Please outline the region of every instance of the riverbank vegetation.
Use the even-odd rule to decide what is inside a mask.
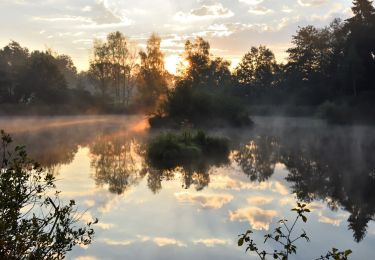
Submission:
[[[55,190],[55,177],[42,169],[39,164],[28,158],[25,147],[17,146],[13,150],[9,149],[12,142],[12,138],[1,130],[0,153],[0,259],[64,259],[67,252],[71,251],[74,246],[79,245],[89,245],[94,235],[94,231],[92,227],[97,221],[87,223],[87,225],[79,225],[79,213],[77,212],[74,199],[65,204],[59,198],[59,192]]]
[[[287,219],[282,219],[278,221],[279,225],[278,227],[274,229],[274,232],[264,235],[264,244],[271,241],[272,245],[273,251],[261,250],[253,239],[253,230],[248,230],[243,234],[239,235],[238,246],[246,246],[246,252],[248,251],[255,254],[262,260],[266,260],[268,257],[273,259],[286,260],[290,259],[294,255],[298,255],[297,242],[300,240],[304,240],[310,243],[310,238],[303,229],[299,235],[295,235],[296,224],[302,220],[305,224],[308,218],[307,218],[306,214],[311,212],[305,204],[297,202],[297,207],[292,209],[297,215],[293,221],[289,223]],[[334,248],[315,260],[348,260],[353,250],[348,249],[344,251],[340,251]],[[299,255],[303,256],[303,253]]]

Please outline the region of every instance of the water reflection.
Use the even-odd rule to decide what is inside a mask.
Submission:
[[[124,194],[132,187],[137,187],[144,179],[149,190],[156,194],[161,191],[164,183],[179,179],[182,189],[188,189],[192,187],[198,192],[210,186],[212,169],[226,165],[227,172],[238,166],[251,183],[265,183],[274,176],[278,164],[285,165],[286,170],[285,181],[290,184],[290,192],[295,194],[299,200],[308,202],[323,201],[334,211],[342,209],[350,214],[347,220],[349,229],[352,230],[355,241],[359,242],[365,237],[368,224],[375,216],[375,134],[373,128],[343,127],[335,129],[322,126],[315,127],[291,126],[266,127],[260,126],[248,131],[235,134],[229,131],[224,134],[231,137],[232,145],[231,159],[206,160],[202,158],[199,162],[177,164],[172,166],[154,165],[145,157],[145,145],[149,137],[147,133],[131,132],[132,125],[137,125],[133,121],[119,122],[118,117],[111,120],[100,120],[95,123],[85,124],[62,124],[62,126],[30,132],[15,132],[14,139],[20,144],[25,144],[31,156],[57,175],[61,165],[70,164],[80,147],[88,147],[92,171],[91,176],[98,187],[104,187],[114,194]],[[182,193],[177,198],[183,201],[189,200],[200,201],[209,199],[206,195],[192,197]],[[248,216],[247,212],[232,211],[231,219],[239,219]],[[226,197],[221,199],[227,202],[233,200]]]
[[[91,154],[91,166],[94,171],[93,178],[98,186],[108,185],[109,191],[120,195],[132,186],[138,185],[145,175],[145,172],[142,163],[142,159],[140,156],[140,145],[135,138],[133,138],[126,134],[118,136],[108,135],[110,136],[100,135],[89,145]]]
[[[375,137],[373,132],[363,132],[352,135],[352,131],[337,132],[326,129],[314,131],[303,129],[294,129],[286,135],[282,133],[271,137],[267,135],[257,135],[241,145],[234,155],[234,159],[241,167],[244,173],[249,176],[251,181],[265,181],[271,177],[278,162],[285,165],[288,173],[285,178],[291,185],[291,190],[299,200],[310,202],[317,200],[325,201],[330,208],[335,211],[340,208],[350,213],[348,220],[348,228],[353,231],[354,240],[358,242],[365,237],[368,223],[375,218],[375,158],[372,154],[375,150]]]
[[[280,148],[278,143],[275,137],[267,136],[256,136],[247,143],[240,146],[238,150],[234,152],[233,158],[241,167],[244,173],[249,177],[251,181],[257,181],[261,182],[266,180],[271,177],[275,170],[276,164],[280,162],[279,150]]]

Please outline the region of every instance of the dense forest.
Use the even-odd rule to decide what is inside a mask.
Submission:
[[[177,75],[170,74],[164,67],[164,55],[161,49],[161,38],[154,33],[150,37],[145,50],[139,51],[136,45],[119,31],[108,34],[105,41],[95,40],[90,60],[89,71],[78,72],[70,57],[56,53],[52,50],[42,51],[30,51],[18,43],[13,41],[0,50],[0,114],[29,113],[47,114],[140,113],[152,115],[150,122],[152,126],[190,124],[207,124],[207,118],[216,118],[214,124],[229,123],[234,126],[251,125],[250,114],[281,114],[295,116],[315,116],[323,118],[332,123],[374,122],[375,108],[373,101],[375,97],[375,9],[370,0],[354,0],[352,10],[353,16],[346,20],[335,19],[326,27],[318,28],[311,25],[298,28],[296,34],[292,36],[291,47],[287,50],[288,56],[284,63],[278,63],[273,52],[265,46],[251,47],[234,70],[230,70],[230,62],[211,54],[209,43],[200,37],[186,42],[182,56],[184,60],[180,65]]]

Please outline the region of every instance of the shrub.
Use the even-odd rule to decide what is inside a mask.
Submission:
[[[74,200],[72,200],[65,206],[58,198],[59,192],[53,193],[55,187],[54,183],[55,179],[52,175],[44,171],[39,164],[28,158],[24,147],[18,146],[12,152],[8,147],[12,141],[10,136],[1,131],[0,150],[0,255],[0,259],[64,259],[67,252],[71,250],[74,246],[79,244],[86,245],[90,244],[94,231],[91,225],[96,223],[88,223],[87,226],[81,227],[77,225],[78,220]]]

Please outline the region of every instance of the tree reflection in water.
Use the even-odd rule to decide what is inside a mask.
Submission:
[[[124,193],[129,187],[136,185],[142,180],[145,174],[143,167],[142,158],[140,155],[140,144],[137,140],[126,135],[114,136],[107,136],[101,135],[96,138],[94,142],[90,145],[91,157],[91,166],[94,170],[94,176],[95,181],[98,186],[109,185],[109,191],[113,193],[120,194]]]
[[[91,161],[91,166],[94,172],[93,177],[98,186],[108,185],[109,191],[116,194],[122,194],[131,187],[138,185],[143,178],[147,176],[147,184],[149,189],[154,193],[158,193],[162,188],[162,182],[181,178],[182,183],[182,187],[187,189],[194,186],[197,191],[204,189],[210,182],[209,171],[212,166],[218,166],[224,163],[228,163],[227,157],[220,161],[217,160],[213,161],[203,158],[199,163],[187,163],[179,164],[178,162],[172,167],[164,167],[160,164],[156,167],[147,163],[144,157],[145,156],[144,145],[141,138],[127,135],[113,136],[111,135],[107,136],[101,135],[90,145]]]
[[[240,147],[239,150],[234,152],[233,158],[241,167],[244,173],[249,176],[251,181],[257,181],[261,182],[266,180],[271,177],[274,172],[276,164],[279,162],[279,146],[277,141],[275,137],[265,136],[258,136],[246,144]]]
[[[163,164],[153,165],[149,161],[148,170],[148,186],[150,190],[156,193],[162,188],[161,184],[163,180],[168,181],[180,176],[182,183],[182,188],[189,189],[192,185],[198,191],[202,190],[209,185],[210,179],[210,169],[215,166],[221,166],[225,164],[229,163],[228,157],[221,157],[221,159],[212,160],[204,156],[202,156],[199,162],[186,162],[182,163],[176,162],[174,166],[167,166],[163,167]]]
[[[317,200],[325,201],[332,210],[342,209],[350,213],[348,228],[353,231],[354,240],[358,242],[365,238],[368,222],[375,219],[375,158],[372,154],[375,150],[375,136],[370,133],[356,136],[345,133],[321,132],[313,132],[297,131],[287,136],[280,135],[272,137],[268,136],[258,136],[241,145],[235,153],[234,159],[241,167],[246,175],[248,175],[251,181],[264,181],[271,177],[274,172],[276,162],[285,164],[288,174],[285,179],[292,184],[292,192],[296,194],[297,198],[306,202]]]

